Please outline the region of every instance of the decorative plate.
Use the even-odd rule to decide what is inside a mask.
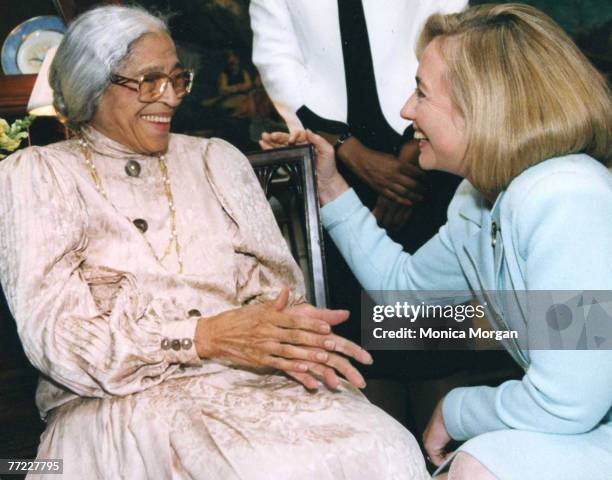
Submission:
[[[25,21],[12,30],[4,42],[1,53],[1,61],[2,69],[5,75],[33,74],[38,72],[47,51],[51,48],[59,44],[66,29],[64,22],[58,16],[38,16]]]

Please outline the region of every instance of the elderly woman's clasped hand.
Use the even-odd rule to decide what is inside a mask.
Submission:
[[[316,389],[319,383],[316,377],[320,377],[329,388],[336,389],[340,384],[339,373],[358,389],[365,387],[365,380],[346,357],[350,357],[364,364],[372,364],[372,357],[357,345],[331,332],[331,327],[345,321],[350,313],[344,310],[319,309],[307,304],[287,307],[289,292],[284,288],[274,301],[243,307],[200,320],[196,332],[195,341],[198,354],[201,358],[217,358],[224,359],[241,366],[254,367],[267,367],[281,370],[304,385],[307,389]]]

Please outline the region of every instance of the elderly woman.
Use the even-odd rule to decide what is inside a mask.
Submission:
[[[413,437],[403,427],[367,401],[357,388],[365,384],[345,356],[367,363],[372,359],[359,347],[331,333],[330,327],[346,319],[347,312],[322,310],[303,304],[303,280],[278,230],[268,204],[245,157],[222,140],[193,138],[169,133],[172,115],[192,86],[193,74],[181,66],[164,22],[139,9],[104,6],[82,15],[69,27],[52,65],[50,76],[57,109],[78,133],[78,138],[42,148],[34,147],[19,152],[0,164],[0,277],[27,356],[41,373],[36,403],[49,424],[41,439],[38,458],[63,458],[64,478],[337,479],[426,479],[424,460]]]
[[[612,176],[604,165],[612,159],[612,102],[605,81],[558,26],[538,10],[521,4],[475,7],[458,14],[431,16],[421,34],[418,49],[417,89],[402,109],[403,116],[413,121],[419,143],[421,168],[448,171],[465,177],[448,210],[448,223],[412,257],[390,240],[335,169],[333,149],[318,136],[307,131],[306,137],[318,148],[318,177],[323,221],[364,287],[370,290],[403,290],[415,292],[432,290],[473,291],[480,296],[492,291],[612,290]],[[526,371],[521,381],[508,381],[495,388],[482,386],[454,389],[445,396],[435,411],[424,436],[425,447],[435,465],[451,462],[449,479],[609,480],[612,470],[612,350],[570,351],[530,349],[539,339],[523,335],[509,345],[510,353]],[[488,317],[504,319],[495,327],[528,333],[538,318],[526,316],[514,296],[505,295],[506,302]],[[301,140],[273,133],[263,139],[266,145]],[[456,456],[447,455],[445,448],[451,438],[465,442]]]

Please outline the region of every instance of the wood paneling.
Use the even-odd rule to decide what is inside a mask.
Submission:
[[[36,79],[36,75],[16,75],[14,76],[0,76],[0,116],[9,115],[21,115],[26,113],[28,101]]]

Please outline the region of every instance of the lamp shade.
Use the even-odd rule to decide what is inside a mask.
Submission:
[[[29,100],[27,108],[28,113],[35,116],[58,116],[53,106],[53,91],[49,84],[48,78],[50,66],[57,50],[57,46],[48,50],[44,59],[37,77],[31,94]]]

